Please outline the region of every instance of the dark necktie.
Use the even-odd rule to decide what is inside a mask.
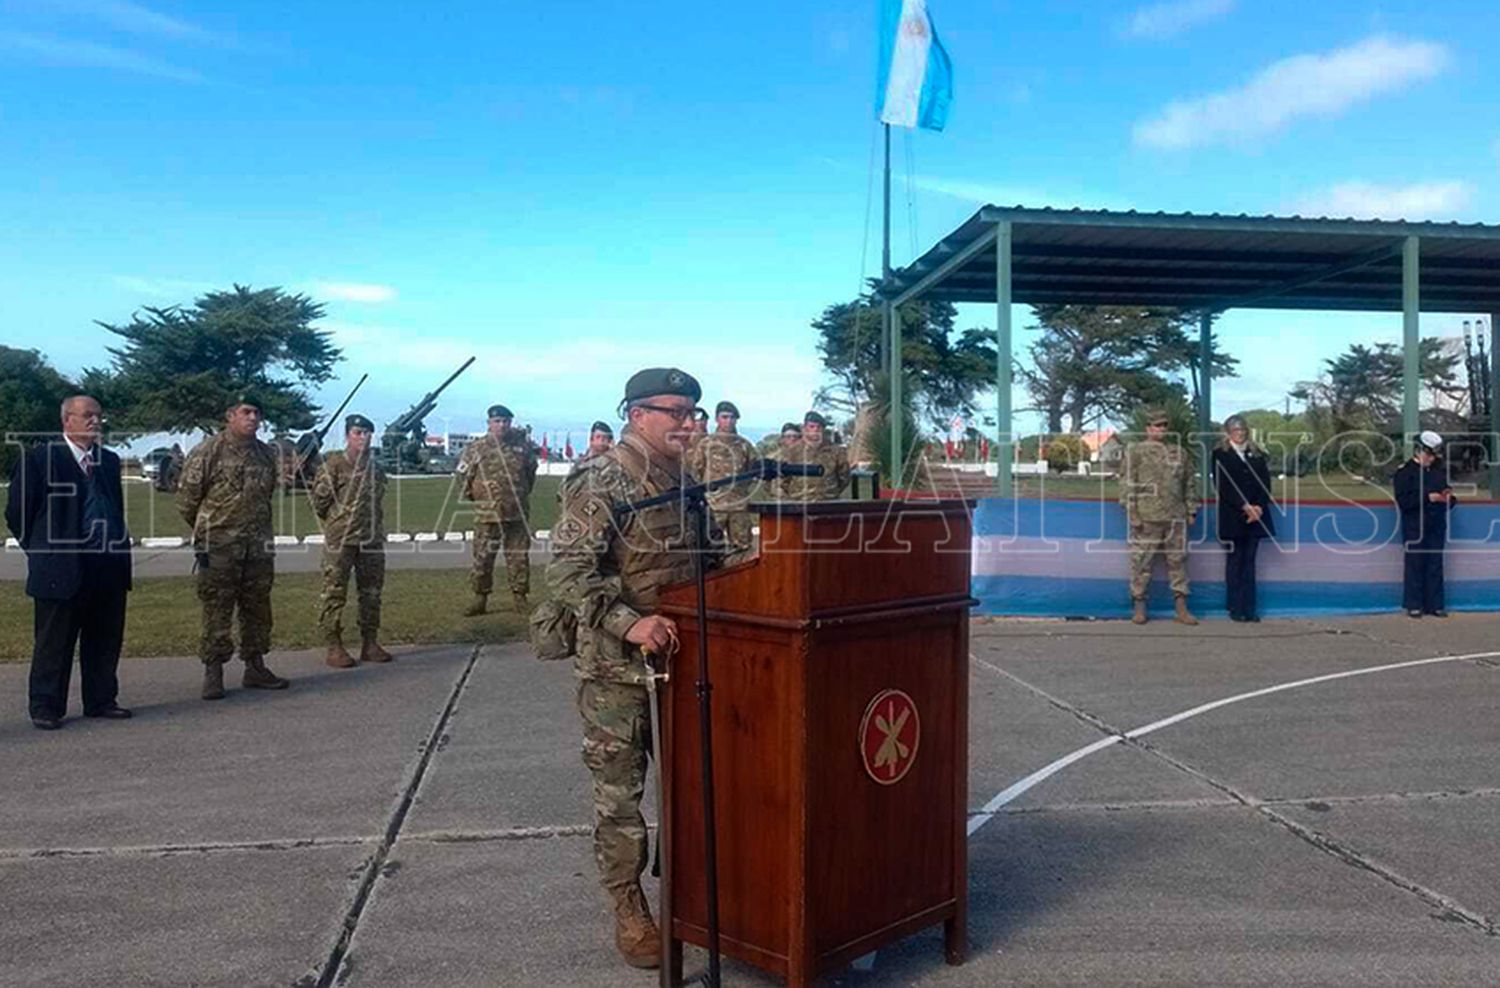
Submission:
[[[86,451],[80,462],[81,469],[87,479],[91,479],[92,475],[93,459],[91,451]]]

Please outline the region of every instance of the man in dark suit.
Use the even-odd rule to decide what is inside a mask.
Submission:
[[[1429,430],[1421,432],[1415,443],[1413,457],[1397,470],[1393,478],[1394,491],[1401,517],[1402,536],[1404,541],[1403,605],[1410,617],[1420,619],[1425,614],[1446,618],[1443,556],[1447,538],[1449,513],[1456,505],[1457,499],[1448,482],[1445,468],[1438,462],[1444,444],[1440,435]]]
[[[84,715],[121,720],[132,715],[117,704],[117,668],[123,641],[126,595],[131,586],[130,542],[125,522],[119,457],[98,443],[104,419],[98,401],[79,394],[61,405],[63,438],[28,449],[12,473],[5,512],[6,522],[28,557],[27,593],[34,599],[34,645],[29,684],[29,710],[34,726],[47,731],[61,728],[66,709],[74,650],[78,646]]]
[[[1241,415],[1232,415],[1224,422],[1225,437],[1211,453],[1217,497],[1217,535],[1227,549],[1225,575],[1227,608],[1232,620],[1239,622],[1256,622],[1260,620],[1257,600],[1256,557],[1260,540],[1274,535],[1270,472],[1266,455],[1251,439],[1248,424]]]

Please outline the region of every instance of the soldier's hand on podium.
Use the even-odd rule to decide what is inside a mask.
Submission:
[[[626,641],[639,645],[646,652],[666,655],[676,651],[678,644],[678,632],[674,620],[657,614],[638,619],[627,631],[625,637]]]

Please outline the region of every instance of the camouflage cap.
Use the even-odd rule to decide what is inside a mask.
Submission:
[[[828,423],[825,417],[821,414],[815,411],[810,411],[805,414],[802,424],[816,424],[822,427],[827,427]]]
[[[737,407],[731,401],[725,400],[718,403],[715,410],[715,416],[728,413],[739,419],[740,413]]]
[[[352,430],[358,428],[374,432],[374,423],[365,416],[356,413],[346,416],[345,423],[345,432],[347,433]]]
[[[513,414],[509,408],[501,404],[497,404],[489,407],[487,413],[487,417],[491,419],[502,418],[514,418]]]
[[[591,425],[590,433],[601,432],[608,435],[613,436],[613,431],[611,426],[607,423],[603,421],[596,421]]]
[[[698,381],[686,372],[676,368],[649,368],[636,372],[626,383],[623,401],[627,403],[654,396],[675,395],[687,397],[696,402],[701,399],[702,390]]]

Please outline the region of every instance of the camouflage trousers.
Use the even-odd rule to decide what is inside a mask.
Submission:
[[[341,641],[343,629],[342,617],[347,598],[349,579],[353,571],[358,599],[358,626],[363,638],[373,636],[380,627],[381,608],[386,559],[383,545],[363,546],[352,544],[333,549],[325,546],[322,559],[323,580],[319,624],[329,645]]]
[[[638,882],[648,859],[647,827],[640,808],[644,793],[651,742],[651,728],[647,690],[643,686],[585,679],[578,685],[577,704],[584,726],[582,757],[591,774],[594,812],[594,853],[602,885],[607,889],[617,889]]]
[[[1129,537],[1130,592],[1133,600],[1143,600],[1147,598],[1155,558],[1159,553],[1165,557],[1169,580],[1174,595],[1187,596],[1190,591],[1186,562],[1187,550],[1187,526],[1186,519],[1175,521],[1153,522],[1136,522],[1131,525]]]
[[[471,579],[471,589],[476,594],[490,594],[493,586],[493,571],[497,555],[503,547],[509,588],[513,594],[525,595],[529,592],[531,532],[528,521],[520,519],[509,519],[499,522],[477,522],[474,533]]]
[[[197,572],[196,577],[197,593],[202,605],[202,630],[199,649],[200,659],[206,664],[223,664],[234,652],[233,621],[238,613],[239,647],[241,658],[262,657],[270,648],[272,625],[270,594],[274,579],[274,557],[269,548],[257,542],[214,548],[196,553]]]

